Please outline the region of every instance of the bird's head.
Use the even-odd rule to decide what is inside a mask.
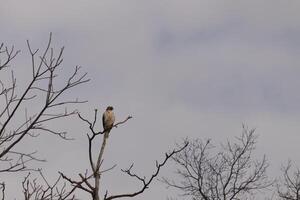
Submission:
[[[113,107],[112,106],[108,106],[106,110],[112,111],[113,109]]]

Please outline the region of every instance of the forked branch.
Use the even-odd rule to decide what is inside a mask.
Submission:
[[[185,149],[188,145],[188,143],[185,143],[182,147],[176,150],[174,150],[170,153],[166,153],[165,155],[165,159],[161,162],[156,161],[156,169],[154,173],[152,174],[148,180],[144,177],[142,177],[132,172],[133,164],[127,169],[123,170],[122,168],[122,171],[131,177],[132,177],[138,180],[142,183],[142,187],[141,189],[136,191],[136,192],[120,194],[118,195],[109,195],[107,190],[103,200],[110,200],[119,198],[130,197],[134,197],[142,193],[147,189],[154,179],[155,178],[157,177],[161,169],[171,157]]]

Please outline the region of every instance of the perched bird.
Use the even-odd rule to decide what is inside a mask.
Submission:
[[[107,138],[108,138],[110,130],[111,130],[114,124],[115,120],[115,116],[113,111],[113,107],[112,106],[108,106],[106,109],[106,110],[103,114],[102,118],[103,128],[105,132],[104,133],[104,137]]]

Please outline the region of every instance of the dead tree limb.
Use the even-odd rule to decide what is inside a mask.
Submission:
[[[187,147],[188,143],[185,143],[182,147],[176,150],[174,150],[170,153],[166,153],[165,156],[165,158],[160,164],[157,160],[156,163],[156,169],[154,173],[152,174],[148,180],[144,177],[142,177],[132,172],[133,164],[127,169],[126,170],[122,169],[122,171],[131,177],[132,177],[140,181],[142,185],[142,187],[141,189],[136,191],[136,192],[120,194],[118,195],[109,195],[107,190],[103,200],[110,200],[119,198],[130,197],[134,197],[142,193],[147,189],[149,188],[149,186],[152,182],[158,175],[161,169],[171,157],[180,152]]]

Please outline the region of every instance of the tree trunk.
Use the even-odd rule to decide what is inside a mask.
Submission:
[[[95,182],[95,187],[93,193],[93,200],[100,200],[99,195],[99,188],[100,176],[99,172],[97,172],[94,174]]]
[[[100,180],[101,175],[100,172],[100,167],[103,157],[102,159],[104,152],[104,150],[106,146],[106,142],[108,138],[104,133],[103,138],[103,140],[100,151],[98,157],[97,162],[94,173],[95,185],[95,187],[93,193],[93,200],[100,200],[99,196]]]

